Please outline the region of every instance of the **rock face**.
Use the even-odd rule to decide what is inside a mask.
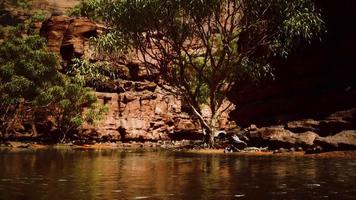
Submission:
[[[64,36],[65,33],[68,28],[70,19],[68,17],[64,16],[53,16],[45,22],[43,24],[41,28],[41,35],[47,38],[47,45],[50,50],[54,52],[60,52],[60,49],[63,42]]]
[[[99,137],[105,137],[106,139],[127,141],[129,140],[150,141],[173,139],[202,139],[203,135],[199,123],[190,114],[183,112],[185,105],[181,100],[163,90],[153,82],[157,78],[128,54],[123,57],[119,62],[112,63],[111,67],[118,72],[118,79],[106,82],[96,87],[98,99],[109,108],[109,113],[106,115],[104,120],[95,127],[85,127],[85,132],[96,132]],[[103,29],[100,25],[83,18],[72,18],[65,16],[53,16],[44,22],[40,34],[48,39],[48,48],[60,56],[64,65],[69,62],[74,57],[83,57],[97,60],[100,56],[92,54],[89,47],[88,38],[100,34]],[[226,112],[219,122],[220,128],[225,130],[236,127],[234,122],[228,120],[228,112]],[[207,117],[210,113],[205,113]]]
[[[124,140],[141,140],[145,141],[150,140],[165,140],[174,137],[174,132],[189,132],[192,138],[197,137],[202,137],[199,133],[199,124],[191,120],[188,115],[181,112],[181,101],[173,96],[160,91],[153,92],[145,90],[140,92],[131,92],[131,91],[118,94],[116,93],[97,93],[97,95],[102,102],[109,107],[109,112],[104,120],[96,128],[100,135],[106,135],[113,139]]]
[[[95,127],[91,127],[100,135],[113,140],[130,141],[128,140],[145,141],[170,140],[191,139],[203,139],[203,135],[199,124],[192,115],[182,111],[183,106],[181,100],[156,86],[155,90],[135,90],[135,87],[128,91],[117,93],[111,93],[97,92],[97,95],[101,102],[109,108],[109,112],[101,122]],[[229,130],[235,128],[235,124],[227,119],[228,112],[219,121],[221,129]]]
[[[40,10],[43,11],[46,16],[51,15],[62,15],[66,13],[69,9],[80,3],[80,0],[32,0],[26,1],[31,6],[28,8],[24,8],[20,6],[15,6],[9,2],[17,2],[13,0],[2,0],[1,3],[4,7],[0,7],[0,24],[5,25],[16,25],[23,22],[31,17],[35,12]]]
[[[291,55],[287,60],[275,59],[271,61],[275,68],[275,74],[276,80],[258,85],[248,82],[238,84],[229,94],[229,98],[238,108],[230,113],[231,118],[235,120],[237,124],[243,127],[251,127],[244,129],[251,140],[251,144],[266,146],[273,148],[298,147],[314,148],[318,145],[325,150],[348,149],[354,148],[354,138],[356,127],[356,62],[352,55],[356,52],[356,30],[350,27],[346,27],[342,24],[356,24],[356,2],[351,0],[341,0],[337,5],[327,1],[318,1],[318,5],[322,10],[328,32],[322,43],[315,42],[309,47]]]
[[[249,146],[268,147],[271,149],[285,148],[300,147],[304,148],[313,147],[315,138],[319,136],[316,133],[309,131],[301,133],[294,133],[281,127],[265,127],[263,128],[257,128],[248,130],[246,135],[249,139]]]
[[[315,139],[314,143],[319,146],[323,147],[324,150],[356,150],[356,130],[345,130],[347,131],[343,131],[333,136],[323,137],[319,137]]]
[[[349,109],[351,110],[339,111],[331,114],[327,117],[321,120],[307,119],[292,121],[276,126],[260,127],[259,129],[256,125],[252,125],[244,130],[242,134],[246,136],[249,139],[248,144],[249,146],[268,147],[271,149],[288,148],[295,148],[312,149],[317,147],[321,150],[327,151],[330,150],[347,150],[356,149],[356,128],[355,124],[356,118],[356,109]]]
[[[85,51],[88,51],[88,39],[93,36],[96,36],[98,32],[98,26],[93,22],[87,19],[83,18],[78,18],[74,19],[67,16],[59,15],[61,16],[53,16],[44,22],[41,28],[40,34],[46,38],[48,42],[48,48],[52,51],[57,53],[61,57],[63,61],[70,61],[74,57],[79,57],[85,54],[90,54]]]

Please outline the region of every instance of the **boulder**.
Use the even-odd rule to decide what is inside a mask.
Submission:
[[[296,121],[291,121],[286,124],[285,129],[289,130],[293,132],[302,133],[302,132],[311,131],[315,132],[318,130],[317,128],[320,122],[316,120],[312,119],[306,119],[302,120]]]
[[[233,135],[230,139],[230,144],[232,149],[236,151],[237,150],[241,150],[246,148],[247,147],[247,143],[239,139],[239,137],[235,135]]]
[[[45,37],[47,40],[47,45],[49,50],[58,54],[59,56],[63,40],[64,38],[70,22],[70,18],[67,16],[53,16],[41,24],[43,25],[42,26],[40,32],[41,36]]]
[[[48,49],[58,54],[63,61],[68,62],[74,57],[80,57],[83,55],[90,57],[92,53],[89,48],[88,39],[93,36],[95,36],[101,31],[97,24],[89,19],[83,18],[74,18],[63,15],[53,16],[47,20],[43,22],[41,27],[40,34],[47,39]]]
[[[64,35],[60,50],[63,58],[67,60],[68,59],[72,58],[74,56],[79,57],[83,55],[84,55],[85,51],[90,49],[85,49],[85,42],[91,37],[97,36],[97,28],[96,24],[88,19],[82,18],[74,18],[69,21],[68,27]]]
[[[349,121],[341,119],[334,119],[332,120],[328,119],[326,120],[322,120],[319,125],[319,131],[318,131],[320,136],[331,136],[336,134],[344,130],[349,130],[353,128],[353,125],[351,121]]]
[[[268,147],[272,149],[299,147],[304,147],[313,146],[314,140],[318,136],[316,133],[309,131],[302,133],[294,133],[281,127],[264,127],[262,128],[258,128],[251,130],[246,131],[246,135],[249,139],[248,144],[249,146]]]
[[[308,147],[312,146],[314,145],[314,141],[318,136],[319,135],[315,133],[310,131],[308,131],[303,133],[297,134],[295,134],[296,138],[296,142],[297,146]]]
[[[324,150],[356,150],[356,130],[346,130],[332,136],[322,137],[318,137],[314,140],[315,145],[321,146]]]

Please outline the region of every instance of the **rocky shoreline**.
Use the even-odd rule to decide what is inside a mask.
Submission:
[[[289,121],[288,123],[275,126],[259,127],[252,125],[244,129],[237,129],[228,131],[216,137],[216,144],[215,148],[219,151],[228,153],[235,152],[267,152],[275,154],[292,153],[292,154],[302,152],[306,154],[316,154],[333,151],[343,151],[356,150],[356,130],[354,126],[356,108],[348,110],[336,112],[325,118],[317,120],[315,119],[304,119],[297,121]],[[26,136],[20,133],[14,138],[9,138],[0,143],[0,147],[11,148],[35,148],[45,146],[64,146],[78,148],[92,148],[137,149],[164,149],[195,151],[210,151],[207,146],[202,140],[204,134],[193,132],[186,132],[185,135],[188,139],[182,138],[172,139],[164,139],[154,138],[150,140],[143,138],[140,140],[121,140],[109,137],[96,135],[84,134],[77,138],[73,138],[65,144],[58,145],[43,137],[34,137],[28,134]]]
[[[277,154],[303,152],[307,154],[316,154],[333,151],[343,151],[356,150],[356,130],[355,126],[356,112],[356,108],[340,111],[333,113],[326,117],[321,119],[304,119],[292,121],[283,124],[271,126],[263,126],[251,125],[244,129],[235,129],[224,132],[216,137],[216,144],[215,148],[220,151],[228,153],[233,152],[267,152]],[[64,145],[60,144],[59,146],[63,146],[79,148],[95,148],[140,149],[164,149],[196,151],[209,151],[208,146],[202,141],[203,134],[192,131],[188,131],[183,134],[179,132],[177,134],[183,138],[161,138],[154,137],[151,139],[144,138],[138,139],[129,139],[125,140],[109,137],[105,134],[102,135],[84,134],[72,139]],[[0,147],[29,148],[35,148],[43,146],[58,146],[54,141],[48,140],[52,137],[34,137],[30,134],[22,134],[18,133],[15,138],[8,138],[2,142],[0,141]]]
[[[9,141],[0,144],[0,151],[29,151],[52,149],[87,150],[115,150],[131,152],[152,151],[169,151],[202,154],[219,154],[243,156],[287,156],[310,157],[318,157],[325,158],[323,157],[338,158],[356,158],[356,150],[342,150],[320,151],[313,151],[293,148],[287,149],[282,148],[273,150],[268,148],[248,147],[239,151],[229,152],[222,146],[215,148],[208,148],[204,146],[202,141],[192,141],[185,140],[181,141],[177,141],[139,142],[110,142],[90,144],[75,144],[71,143],[59,144],[49,144],[30,142]]]
[[[251,125],[242,131],[241,135],[248,139],[247,143],[251,146],[261,147],[268,146],[270,149],[283,151],[287,149],[292,150],[303,150],[309,153],[331,151],[356,150],[356,135],[355,124],[356,108],[339,111],[333,113],[326,117],[319,119],[305,119],[290,121],[277,125],[257,127],[256,125]]]
[[[268,147],[267,152],[277,154],[303,152],[309,154],[333,151],[356,150],[356,92],[354,60],[352,56],[345,56],[354,51],[355,37],[351,37],[354,30],[341,29],[339,21],[354,18],[342,16],[347,15],[354,16],[353,12],[344,12],[339,14],[334,8],[334,4],[325,2],[325,12],[329,17],[326,23],[330,26],[329,39],[325,44],[328,48],[316,46],[305,52],[295,56],[280,64],[276,71],[278,79],[273,83],[256,86],[247,83],[231,90],[228,99],[238,107],[231,113],[225,113],[219,124],[219,129],[228,131],[238,125],[246,128],[241,130],[235,130],[227,134],[227,138],[236,135],[246,144],[233,150],[229,141],[222,142],[218,145],[219,151],[227,149],[242,152],[245,147],[255,147],[261,150]],[[195,150],[210,151],[199,140],[203,138],[199,124],[196,120],[192,119],[181,100],[171,95],[154,83],[155,75],[151,74],[129,54],[117,63],[111,66],[121,81],[113,80],[106,83],[97,88],[97,96],[102,104],[108,107],[109,111],[102,122],[95,127],[86,126],[76,141],[63,146],[83,148],[151,148]],[[87,19],[70,17],[54,12],[50,18],[42,23],[34,24],[36,29],[47,39],[48,49],[57,54],[64,66],[70,62],[73,57],[79,57],[97,61],[106,60],[102,55],[97,55],[90,51],[89,37],[99,35],[106,30],[103,26]],[[11,131],[10,140],[21,141],[17,142],[0,143],[5,148],[36,148],[42,146],[51,146],[45,140],[34,138],[29,124],[19,124],[16,130]],[[37,128],[40,133],[47,133],[42,136],[50,138],[50,132],[51,127],[46,124],[39,124]],[[69,8],[69,3],[54,6],[53,1],[49,1],[48,7],[57,7],[61,12]],[[74,5],[77,0],[71,0],[70,5]],[[345,38],[342,31],[349,32]],[[343,49],[348,49],[346,55]],[[340,59],[344,64],[340,65]]]

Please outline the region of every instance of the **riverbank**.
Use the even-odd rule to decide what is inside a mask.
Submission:
[[[238,152],[226,153],[224,149],[194,148],[184,146],[180,143],[175,144],[168,142],[162,143],[155,143],[151,142],[147,143],[134,142],[128,143],[106,143],[86,144],[82,145],[68,144],[41,144],[25,142],[19,142],[8,142],[6,146],[1,144],[0,149],[14,151],[28,150],[53,149],[93,150],[106,150],[149,151],[176,151],[194,154],[221,154],[235,156],[281,156],[304,157],[327,158],[356,158],[356,150],[346,151],[338,151],[322,152],[310,154],[303,151],[289,151],[283,152],[268,150],[259,151],[257,150],[247,150]]]
[[[326,158],[356,158],[356,150],[344,151],[334,151],[309,154],[303,151],[295,152],[291,152],[277,153],[273,151],[267,151],[251,152],[253,151],[243,152],[245,151],[230,153],[226,153],[221,149],[200,149],[198,150],[187,150],[186,152],[192,153],[205,154],[225,154],[229,155],[248,156],[288,156],[305,157]]]
[[[101,142],[89,144],[87,143],[83,144],[71,143],[62,143],[64,144],[58,143],[54,144],[46,143],[39,143],[30,141],[26,142],[18,141],[8,141],[4,143],[0,143],[0,148],[5,149],[40,149],[45,148],[68,149],[68,148],[75,149],[93,149],[97,150],[104,149],[141,149],[146,150],[153,149],[172,150],[193,149],[194,146],[198,148],[199,144],[194,144],[194,142],[183,140],[185,141],[174,142],[169,141],[147,142],[138,142],[134,141],[123,143],[125,142],[105,142],[101,143]]]

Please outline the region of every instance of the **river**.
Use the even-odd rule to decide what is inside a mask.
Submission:
[[[39,149],[18,151],[0,150],[0,200],[33,200],[48,199],[53,200],[110,199],[185,199],[215,199],[219,200],[228,199],[356,199],[356,160],[349,158],[318,158],[283,156],[242,156],[219,154],[200,154],[164,151],[148,152],[132,152],[116,150],[60,149]]]

